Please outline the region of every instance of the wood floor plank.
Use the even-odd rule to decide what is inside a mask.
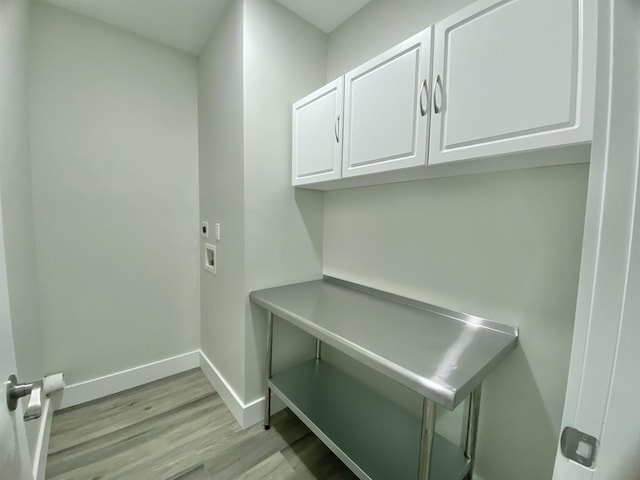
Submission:
[[[277,452],[250,469],[235,478],[238,480],[293,480],[297,478],[296,474],[287,461],[280,452]]]
[[[205,465],[211,480],[231,480],[275,453],[280,451],[304,436],[310,433],[307,427],[303,424],[288,410],[284,410],[272,416],[272,428],[265,431],[262,425],[257,425],[251,428],[251,435],[242,441],[231,446],[224,451],[208,460]]]
[[[195,369],[190,371],[112,396],[97,402],[92,402],[79,408],[66,409],[55,413],[51,432],[49,452],[54,453],[108,434],[131,424],[179,407],[196,399],[211,395],[215,391],[199,369]]]
[[[210,480],[210,478],[205,470],[204,463],[193,468],[186,472],[179,474],[171,479],[169,480]]]
[[[204,480],[271,479],[284,480],[301,479],[355,479],[346,468],[288,409],[272,416],[272,428],[267,432],[259,425],[243,430],[199,369],[79,407],[64,411],[54,416],[52,430],[56,432],[56,443],[49,453],[46,476],[48,480]],[[184,394],[191,388],[192,395]]]
[[[152,479],[169,478],[193,465],[197,465],[237,441],[243,440],[243,432],[218,395],[214,394],[210,397],[200,399],[178,409],[140,422],[107,435],[53,455],[47,469],[49,478],[63,480],[77,478],[98,478],[102,479],[147,478]]]
[[[302,480],[312,479],[333,480],[354,480],[358,479],[315,435],[310,434],[291,444],[282,451],[282,454],[289,463],[296,473],[297,477]]]

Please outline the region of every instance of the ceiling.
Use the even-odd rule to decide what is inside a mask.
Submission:
[[[275,0],[275,1],[315,26],[326,33],[330,33],[347,19],[367,4],[371,0],[324,0],[320,1],[316,0]]]
[[[201,50],[230,0],[46,0],[47,2],[110,24],[192,54],[198,54]]]
[[[199,54],[229,2],[234,0],[44,0],[49,3],[110,24],[192,54]],[[274,0],[328,34],[371,0]]]

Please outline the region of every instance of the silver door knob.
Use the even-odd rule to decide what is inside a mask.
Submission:
[[[24,414],[24,419],[29,420],[39,418],[42,412],[42,402],[41,398],[43,385],[41,380],[28,384],[19,384],[16,375],[11,375],[8,380],[6,391],[7,404],[10,411],[13,411],[17,408],[18,400],[23,397],[30,395],[28,404]]]

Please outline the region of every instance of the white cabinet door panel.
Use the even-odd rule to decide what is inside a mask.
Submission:
[[[595,68],[595,14],[592,0],[481,0],[437,24],[435,28],[434,74],[437,84],[433,105],[440,108],[440,113],[433,112],[429,158],[429,165],[466,159],[490,156],[574,143],[589,142],[592,136]]]
[[[341,77],[304,98],[293,105],[292,125],[292,182],[293,186],[340,178],[341,172],[342,150],[342,140],[341,121],[343,105],[343,95],[344,81]]]
[[[345,75],[345,108],[343,177],[348,177],[422,165],[426,164],[426,150],[428,138],[428,111],[432,32],[430,27]]]

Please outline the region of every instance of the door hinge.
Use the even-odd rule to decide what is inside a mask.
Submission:
[[[572,427],[565,427],[561,436],[561,452],[565,457],[578,463],[588,468],[593,468],[595,461],[596,454],[599,444],[598,439],[592,436],[578,430]]]

